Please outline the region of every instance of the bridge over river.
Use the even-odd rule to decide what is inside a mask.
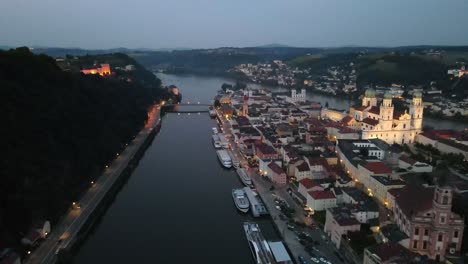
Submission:
[[[208,113],[210,109],[208,108],[212,105],[210,104],[202,103],[198,102],[194,103],[186,102],[188,103],[170,104],[164,104],[162,107],[162,112],[165,113]]]

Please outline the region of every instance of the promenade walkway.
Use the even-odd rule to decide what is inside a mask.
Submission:
[[[138,151],[146,141],[153,130],[160,122],[160,110],[159,106],[154,106],[148,113],[148,121],[145,126],[134,139],[125,149],[122,153],[116,153],[116,159],[106,168],[104,172],[90,187],[76,203],[80,206],[76,208],[71,207],[65,216],[52,228],[51,232],[43,242],[25,259],[23,263],[32,264],[55,263],[57,259],[57,253],[61,250],[69,248],[75,240],[76,236],[93,212],[103,199],[107,193],[118,179]]]

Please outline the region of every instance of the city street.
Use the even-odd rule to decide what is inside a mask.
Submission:
[[[24,263],[32,263],[36,264],[47,263],[55,263],[57,254],[60,250],[68,247],[74,240],[81,228],[112,186],[117,180],[130,161],[145,141],[152,130],[159,122],[159,107],[154,107],[149,113],[148,122],[136,137],[128,145],[122,153],[116,153],[116,157],[112,164],[106,167],[103,174],[94,182],[90,183],[90,187],[83,195],[81,199],[70,205],[70,208],[66,215],[64,215],[57,225],[53,226],[50,233],[41,243],[38,248],[33,251],[28,258],[25,259]]]

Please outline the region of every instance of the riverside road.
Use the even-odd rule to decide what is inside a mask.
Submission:
[[[159,124],[160,120],[159,115],[160,115],[159,106],[155,106],[148,114],[148,121],[146,125],[126,148],[122,153],[116,153],[116,158],[111,165],[106,168],[104,172],[95,182],[91,183],[89,189],[85,192],[80,200],[76,202],[76,208],[71,207],[67,213],[56,225],[52,227],[51,233],[42,242],[37,249],[35,249],[25,261],[24,263],[36,264],[53,263],[57,260],[57,253],[61,250],[69,247],[84,224],[95,209],[100,203],[107,193],[118,179],[136,153],[142,146],[154,128]]]

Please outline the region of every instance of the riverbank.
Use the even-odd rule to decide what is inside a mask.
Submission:
[[[103,198],[96,207],[82,226],[75,239],[66,250],[62,250],[58,256],[57,263],[70,263],[82,245],[100,222],[105,213],[115,200],[116,196],[128,181],[133,172],[137,167],[146,150],[148,149],[155,137],[159,133],[161,126],[160,122],[151,132],[134,156],[129,162],[125,169],[121,173],[110,189],[106,193]]]
[[[80,200],[76,201],[65,216],[52,229],[45,240],[37,247],[25,261],[25,263],[54,263],[59,260],[65,263],[69,263],[70,253],[73,249],[75,244],[83,238],[89,228],[94,221],[100,214],[108,203],[109,199],[117,192],[119,188],[131,172],[160,128],[159,107],[155,106],[149,114],[148,122],[131,143],[126,148],[122,153],[117,153],[115,161],[106,168],[102,176],[92,183],[88,190],[84,193]]]

